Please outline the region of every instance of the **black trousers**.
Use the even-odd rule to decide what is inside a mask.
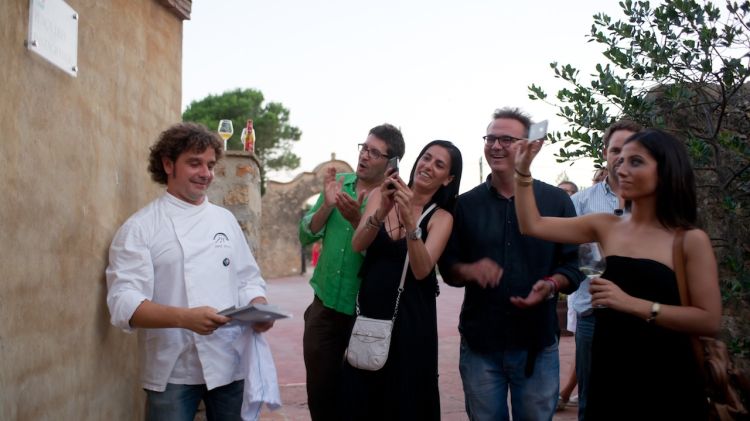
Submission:
[[[316,295],[312,302],[305,312],[304,317],[305,324],[303,338],[303,352],[306,371],[306,379],[309,410],[313,421],[334,421],[340,418],[340,405],[337,405],[340,394],[341,371],[345,351],[347,347],[355,317],[325,307],[320,299]]]

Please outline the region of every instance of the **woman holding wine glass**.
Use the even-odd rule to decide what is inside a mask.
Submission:
[[[566,219],[540,217],[532,191],[529,169],[531,162],[541,148],[542,142],[517,142],[516,175],[516,209],[522,233],[550,241],[566,243],[599,243],[606,258],[606,271],[592,281],[590,289],[596,319],[591,358],[591,379],[585,418],[594,420],[659,419],[706,420],[707,406],[690,342],[691,335],[715,335],[720,326],[721,308],[717,263],[707,234],[696,228],[696,198],[694,177],[685,146],[673,136],[659,130],[649,129],[632,135],[624,145],[616,171],[619,178],[621,195],[630,205],[630,213],[623,216],[601,213]],[[673,244],[676,232],[684,230],[685,271],[691,306],[681,306],[673,259]]]

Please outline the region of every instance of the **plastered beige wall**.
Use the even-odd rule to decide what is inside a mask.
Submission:
[[[148,147],[161,130],[180,119],[182,21],[158,2],[151,0],[66,0],[80,15],[78,39],[78,78],[71,77],[24,48],[28,22],[29,0],[0,0],[0,203],[0,420],[139,420],[142,415],[143,394],[137,381],[136,338],[111,327],[105,302],[107,249],[115,231],[126,218],[157,195],[160,189],[147,178],[146,166]]]

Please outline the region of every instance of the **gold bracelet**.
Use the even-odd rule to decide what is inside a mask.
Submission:
[[[533,181],[533,179],[530,175],[528,176],[522,176],[517,173],[514,176],[517,185],[525,187],[528,186],[532,185]]]
[[[531,175],[529,172],[528,174],[520,172],[518,169],[514,168],[515,173],[520,176],[525,177],[531,177]]]

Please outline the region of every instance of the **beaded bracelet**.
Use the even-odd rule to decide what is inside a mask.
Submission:
[[[547,276],[543,278],[543,280],[548,281],[552,283],[554,287],[554,293],[559,292],[560,288],[559,281],[553,277],[549,276]]]

